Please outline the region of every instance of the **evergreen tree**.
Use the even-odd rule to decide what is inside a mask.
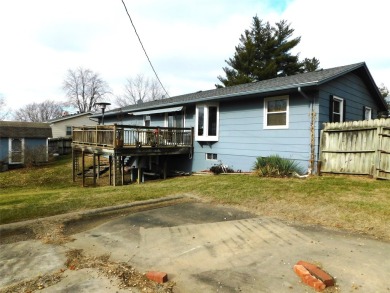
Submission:
[[[294,55],[290,52],[300,41],[301,37],[292,38],[294,30],[289,25],[285,19],[275,24],[275,26],[271,26],[269,22],[265,23],[256,16],[255,16],[250,30],[245,30],[244,34],[240,36],[240,44],[235,47],[236,51],[233,57],[225,62],[231,67],[223,67],[226,77],[217,76],[219,80],[224,85],[215,85],[218,87],[229,86],[263,80],[281,76],[287,76],[308,71],[313,71],[317,69],[319,64],[318,59],[314,58],[310,59],[306,58],[303,62],[300,62],[298,54]]]
[[[378,88],[383,98],[385,98],[389,96],[389,91],[387,87],[382,83]]]

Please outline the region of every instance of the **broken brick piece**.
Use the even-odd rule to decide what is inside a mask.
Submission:
[[[294,265],[293,270],[294,268],[295,273],[301,278],[302,282],[312,287],[317,291],[321,291],[325,289],[327,287],[326,286],[322,281],[318,279],[309,272],[304,266],[300,265]]]
[[[154,271],[149,271],[151,272],[147,272],[146,275],[147,278],[158,283],[164,283],[168,281],[168,277],[167,273]]]
[[[304,261],[298,261],[297,265],[301,265],[307,269],[310,273],[318,279],[322,281],[327,287],[330,286],[334,286],[335,282],[333,277],[323,270],[315,265]]]

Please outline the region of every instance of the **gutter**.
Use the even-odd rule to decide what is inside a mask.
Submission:
[[[156,105],[149,106],[139,107],[135,109],[128,109],[124,111],[122,109],[114,110],[105,113],[105,116],[111,116],[121,114],[126,114],[130,112],[161,108],[168,107],[172,107],[186,104],[197,103],[205,102],[211,100],[219,100],[232,98],[241,96],[245,96],[258,94],[271,93],[279,91],[289,90],[293,90],[295,88],[308,87],[313,86],[317,86],[318,81],[311,81],[306,83],[290,84],[290,85],[271,88],[245,91],[239,91],[228,94],[214,95],[203,97],[197,98],[195,97],[187,100],[183,100],[171,102],[163,102]],[[101,117],[101,113],[97,113],[91,116],[93,118]],[[173,99],[181,96],[179,96],[168,98]]]

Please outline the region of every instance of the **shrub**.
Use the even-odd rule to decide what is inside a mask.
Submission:
[[[40,163],[47,162],[47,156],[48,156],[47,152],[47,148],[44,146],[36,146],[38,147],[29,148],[25,148],[24,155],[24,166],[29,167],[31,167]]]
[[[302,168],[300,168],[298,164],[293,160],[282,158],[278,155],[272,155],[268,157],[257,157],[256,161],[254,164],[253,169],[259,176],[272,177],[286,177],[290,176],[295,173],[302,174],[303,172]]]
[[[233,173],[234,171],[234,170],[230,168],[226,165],[224,165],[221,163],[222,164],[218,164],[211,167],[210,170],[213,174],[217,175],[221,173]]]

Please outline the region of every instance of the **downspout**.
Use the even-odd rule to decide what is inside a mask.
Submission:
[[[315,153],[315,129],[316,113],[314,109],[314,100],[309,97],[302,91],[301,87],[298,87],[298,92],[306,99],[311,103],[309,104],[310,110],[310,154],[309,167],[308,174],[313,174],[314,167],[315,163],[316,154]]]

